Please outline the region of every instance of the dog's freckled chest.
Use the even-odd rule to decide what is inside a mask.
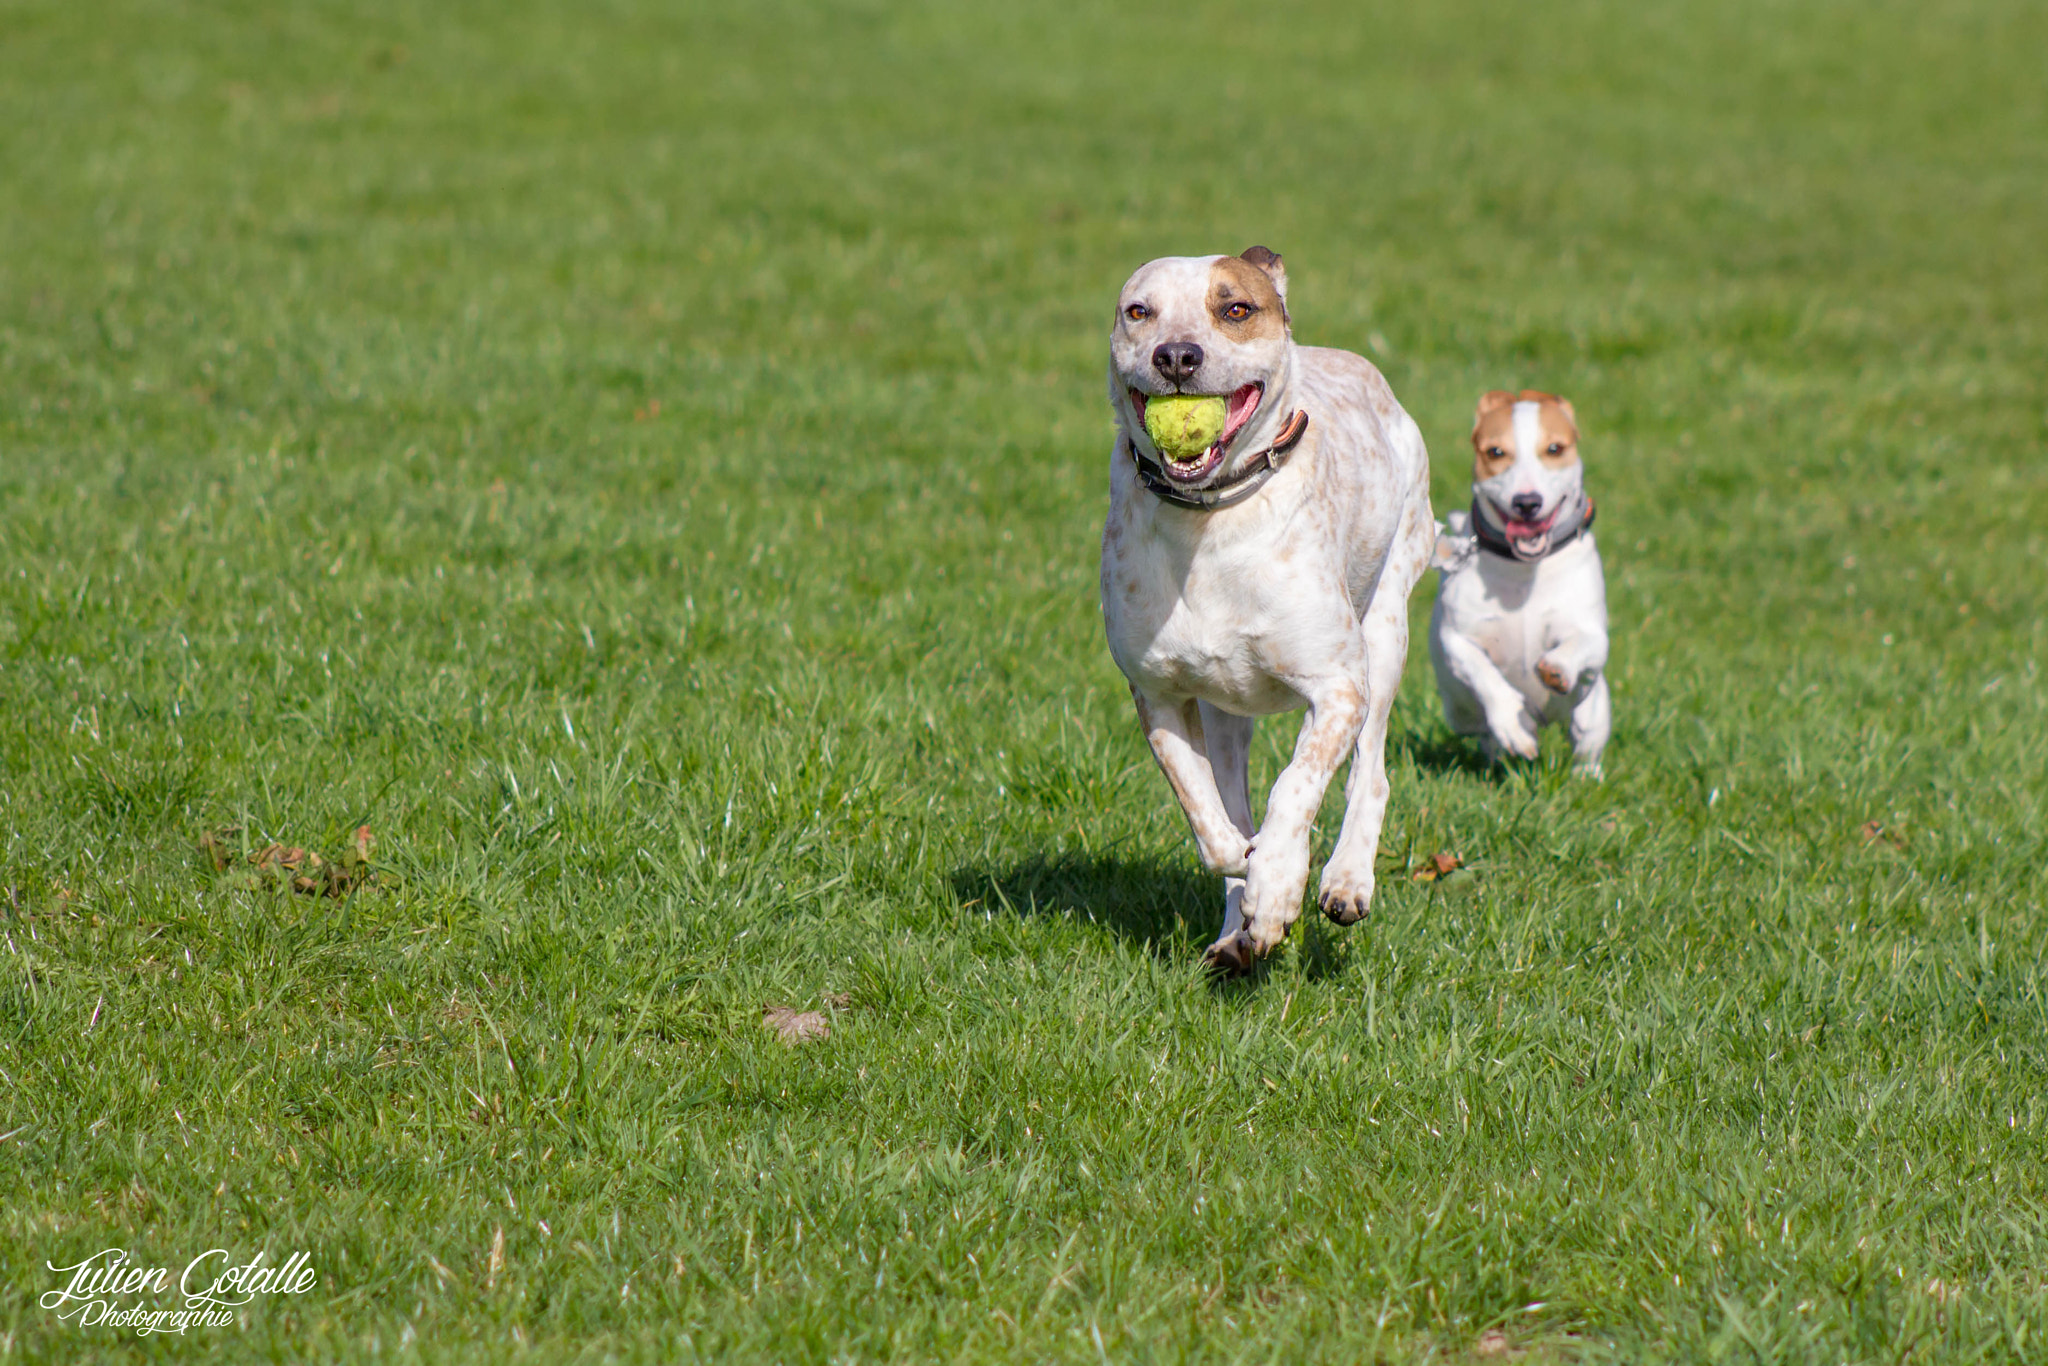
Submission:
[[[1120,601],[1108,621],[1112,655],[1133,680],[1163,696],[1199,697],[1244,713],[1269,713],[1299,706],[1302,699],[1275,676],[1293,671],[1287,646],[1303,625],[1285,603],[1287,575],[1249,555],[1176,556],[1168,547],[1125,539],[1113,574]]]

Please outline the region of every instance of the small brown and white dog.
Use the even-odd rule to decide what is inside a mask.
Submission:
[[[1577,768],[1597,777],[1611,725],[1609,689],[1604,675],[1609,646],[1603,568],[1592,533],[1593,503],[1585,494],[1575,415],[1570,402],[1549,393],[1495,391],[1480,398],[1472,436],[1475,459],[1472,513],[1452,513],[1435,555],[1440,578],[1430,629],[1430,650],[1446,719],[1457,734],[1480,736],[1489,761],[1507,754],[1533,759],[1538,752],[1536,731],[1545,723],[1568,725]]]
[[[1111,341],[1109,389],[1118,429],[1110,470],[1110,506],[1103,539],[1101,589],[1110,651],[1127,680],[1150,745],[1191,825],[1205,867],[1225,879],[1225,921],[1206,957],[1223,970],[1241,970],[1279,943],[1299,914],[1309,868],[1311,826],[1337,767],[1352,756],[1345,820],[1321,879],[1320,906],[1340,925],[1364,918],[1374,893],[1374,858],[1388,797],[1383,745],[1408,646],[1407,597],[1429,562],[1436,535],[1428,500],[1428,462],[1423,437],[1373,364],[1347,351],[1298,346],[1292,338],[1282,259],[1260,246],[1236,256],[1161,258],[1139,268],[1121,289]],[[1178,460],[1160,452],[1145,427],[1147,402],[1170,394],[1225,397],[1222,432],[1204,452]],[[1255,829],[1248,792],[1248,755],[1255,717],[1307,707],[1307,719]]]

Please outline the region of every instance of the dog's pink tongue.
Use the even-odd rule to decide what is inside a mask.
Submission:
[[[1217,444],[1227,448],[1255,412],[1261,402],[1263,391],[1259,384],[1251,383],[1237,389],[1228,396],[1225,428]]]

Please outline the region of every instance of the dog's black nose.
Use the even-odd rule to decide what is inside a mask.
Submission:
[[[1540,494],[1532,493],[1515,494],[1510,500],[1510,507],[1516,519],[1525,522],[1534,522],[1542,510],[1544,500]]]
[[[1176,342],[1162,344],[1156,347],[1152,357],[1153,363],[1166,379],[1177,384],[1191,378],[1202,365],[1204,357],[1201,347],[1193,343]]]

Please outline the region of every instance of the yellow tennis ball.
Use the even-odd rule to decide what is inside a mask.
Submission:
[[[1148,398],[1145,411],[1145,425],[1152,442],[1162,454],[1179,461],[1187,461],[1207,451],[1223,433],[1227,417],[1227,401],[1221,396],[1172,395]]]

